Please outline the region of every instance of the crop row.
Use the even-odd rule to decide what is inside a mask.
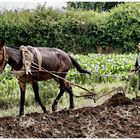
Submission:
[[[116,78],[122,78],[127,76],[129,71],[130,71],[131,67],[133,67],[134,64],[136,59],[136,54],[131,54],[133,53],[127,54],[98,54],[90,53],[92,54],[84,55],[74,55],[74,56],[81,65],[86,69],[90,70],[92,74],[89,76],[82,75],[78,73],[76,69],[73,69],[69,72],[68,77],[69,80],[75,80],[79,83],[80,82],[87,82],[87,78],[91,80],[89,81],[100,82],[104,82],[108,81],[110,82],[114,80]]]
[[[81,65],[82,67],[91,71],[92,73],[91,75],[87,75],[81,74],[74,68],[71,69],[66,77],[66,79],[70,80],[72,82],[76,83],[80,85],[85,84],[92,86],[94,83],[109,82],[116,82],[118,76],[120,81],[120,77],[122,80],[122,77],[127,76],[128,73],[131,67],[135,64],[136,54],[106,54],[108,55],[102,54],[94,54],[92,53],[87,55],[71,54]],[[11,75],[9,66],[6,70],[1,76],[0,83],[0,108],[3,109],[11,108],[15,106],[18,106],[19,102],[19,88],[15,76]],[[56,96],[58,92],[59,86],[53,81],[50,81],[46,82],[40,82],[39,85],[40,95],[44,103],[48,104],[52,103],[52,101]],[[31,86],[27,86],[27,91],[28,93],[26,97],[26,101],[25,105],[28,106],[34,104],[33,95],[32,91]]]

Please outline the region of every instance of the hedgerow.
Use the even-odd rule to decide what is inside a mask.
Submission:
[[[114,8],[108,12],[99,13],[91,10],[87,11],[77,10],[56,10],[49,8],[45,8],[45,6],[38,6],[35,10],[31,10],[11,11],[6,11],[0,14],[0,36],[5,37],[7,45],[14,46],[26,45],[28,44],[33,46],[44,47],[54,47],[62,49],[66,51],[79,52],[96,52],[100,48],[112,47],[112,48],[121,52],[129,52],[134,50],[137,43],[140,39],[140,25],[139,27],[140,21],[140,3],[124,3],[126,4],[121,4]]]

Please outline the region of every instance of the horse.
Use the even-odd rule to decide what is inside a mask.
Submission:
[[[61,50],[56,48],[38,47],[27,47],[28,51],[30,51],[33,55],[32,57],[33,59],[31,63],[30,72],[27,74],[23,69],[23,74],[18,76],[17,77],[20,90],[20,97],[19,106],[20,104],[19,111],[19,116],[25,115],[24,114],[25,93],[27,83],[31,84],[34,92],[35,98],[35,99],[38,103],[42,109],[45,114],[47,112],[46,108],[43,104],[39,95],[39,90],[38,81],[46,81],[53,78],[60,86],[60,90],[52,105],[52,111],[56,111],[58,102],[65,91],[69,94],[69,100],[70,104],[69,107],[70,109],[74,109],[74,104],[73,93],[72,88],[70,84],[64,80],[69,70],[72,66],[73,65],[80,73],[91,74],[91,72],[81,67],[81,65],[71,56],[65,52]],[[23,54],[21,50],[20,49],[16,49],[9,47],[5,46],[5,41],[2,37],[2,39],[0,39],[0,73],[2,73],[6,65],[8,64],[12,67],[11,71],[21,71],[24,64],[23,59]],[[39,60],[38,53],[42,61],[41,62],[41,68],[48,71],[48,72],[39,70],[39,66],[35,68],[35,64],[39,64]],[[51,75],[53,74],[48,73],[49,71],[53,71],[57,76]]]

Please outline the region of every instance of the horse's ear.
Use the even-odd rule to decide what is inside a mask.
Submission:
[[[0,37],[0,49],[4,46],[5,42],[4,38],[2,37]]]

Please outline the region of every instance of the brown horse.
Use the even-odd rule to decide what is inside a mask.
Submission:
[[[57,105],[59,100],[65,91],[68,92],[70,99],[70,107],[68,108],[72,109],[74,108],[73,95],[72,89],[71,86],[62,79],[65,78],[66,75],[72,65],[73,64],[80,73],[85,73],[90,74],[90,72],[82,68],[75,59],[66,53],[59,49],[55,48],[36,48],[38,51],[40,55],[42,60],[41,67],[49,71],[54,71],[55,74],[61,77],[63,78],[61,78],[55,76],[50,74],[45,71],[40,71],[39,68],[35,68],[35,64],[39,64],[38,61],[37,53],[34,47],[28,47],[28,49],[33,55],[33,60],[31,64],[31,73],[27,75],[24,71],[24,75],[18,76],[18,81],[20,89],[20,105],[19,114],[20,116],[24,114],[25,91],[26,87],[26,83],[30,83],[32,86],[35,96],[35,98],[38,103],[41,107],[44,113],[47,111],[45,106],[43,105],[39,95],[39,91],[38,82],[39,81],[47,80],[52,78],[56,80],[60,85],[60,91],[54,102],[52,106],[52,110],[54,111],[57,109]],[[16,71],[20,71],[24,64],[23,61],[23,55],[21,51],[22,50],[18,50],[8,47],[4,46],[5,42],[3,38],[0,41],[0,72],[2,73],[7,63],[8,64],[12,67],[12,70]]]

